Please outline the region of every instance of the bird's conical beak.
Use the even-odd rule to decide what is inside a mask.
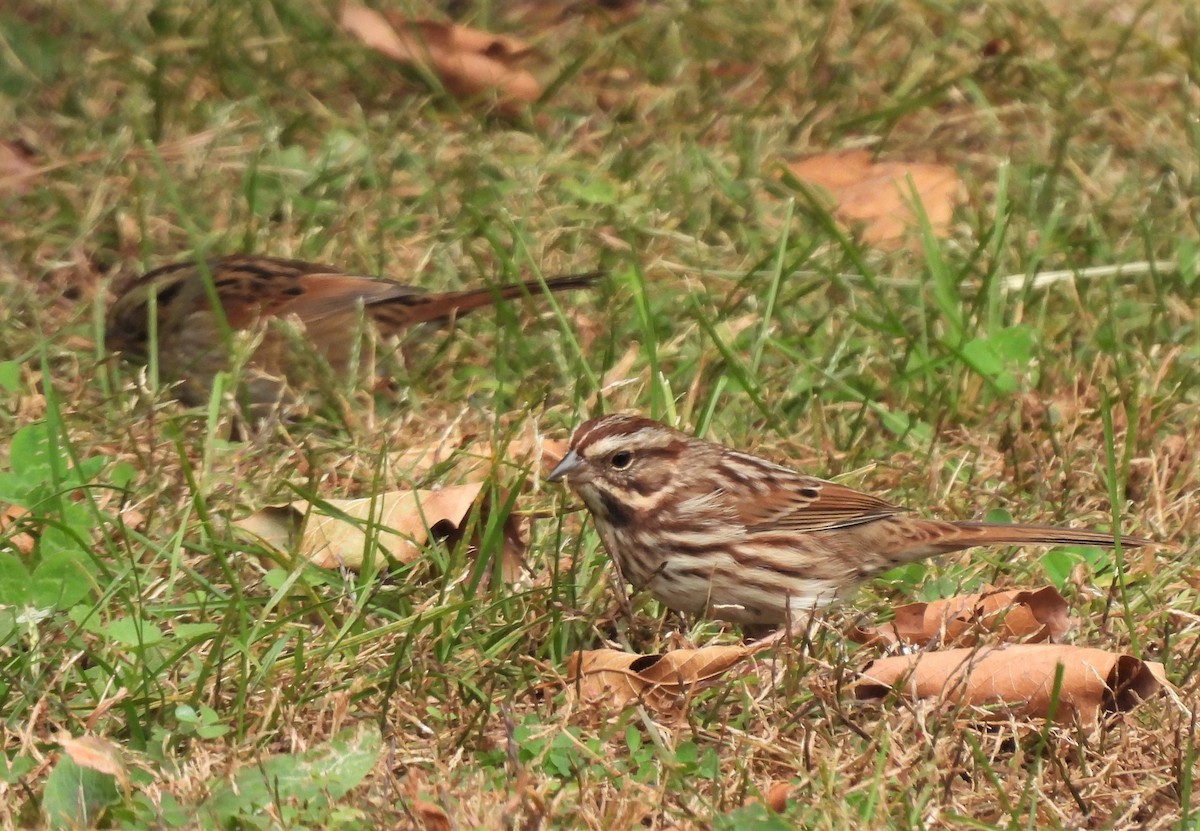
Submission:
[[[558,482],[566,476],[580,467],[584,461],[573,449],[564,456],[551,472],[547,475],[546,480],[549,482]]]

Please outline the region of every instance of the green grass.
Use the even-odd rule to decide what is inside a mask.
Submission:
[[[1196,828],[1193,719],[1165,695],[1090,734],[1023,720],[984,728],[914,704],[859,704],[847,690],[873,653],[842,634],[857,617],[876,620],[893,604],[979,586],[1059,584],[1080,621],[1072,640],[1162,661],[1184,707],[1196,709],[1200,660],[1197,571],[1200,395],[1197,216],[1200,15],[1186,3],[866,2],[652,3],[624,24],[585,12],[554,26],[520,23],[510,3],[464,4],[464,22],[536,39],[562,75],[527,124],[450,100],[339,34],[334,7],[314,3],[14,2],[0,10],[0,120],[44,170],[23,194],[0,184],[0,509],[16,503],[29,513],[0,532],[0,824],[24,827],[84,775],[61,759],[58,734],[103,736],[128,754],[131,789],[94,784],[112,827],[419,827],[438,805],[458,828],[1079,828]],[[435,543],[409,566],[377,562],[360,575],[314,570],[235,539],[230,521],[279,500],[367,495],[390,485],[380,459],[438,435],[451,423],[500,442],[533,424],[554,438],[599,411],[635,410],[947,518],[1003,512],[1019,521],[1107,526],[1178,543],[1153,557],[1068,550],[976,551],[890,573],[829,614],[805,649],[785,645],[668,716],[636,707],[605,714],[576,702],[558,681],[573,650],[621,643],[644,652],[737,638],[718,624],[680,620],[637,596],[632,621],[621,611],[598,536],[557,487],[520,492],[514,508],[543,515],[530,529],[528,586],[485,579],[501,536],[498,513],[480,521],[482,559]],[[106,359],[101,325],[112,280],[179,258],[242,250],[327,261],[437,289],[601,267],[612,277],[597,290],[480,313],[385,364],[395,384],[374,396],[334,382],[310,417],[239,444],[228,440],[229,407],[184,409],[163,383]],[[867,249],[779,171],[802,154],[865,145],[886,159],[951,163],[965,182],[951,237],[888,253]],[[1141,263],[1166,265],[1037,285],[1038,273]],[[785,815],[773,815],[755,801],[777,780],[795,786]],[[493,484],[512,487],[520,472],[498,464]]]

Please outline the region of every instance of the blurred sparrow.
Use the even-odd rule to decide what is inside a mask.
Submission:
[[[207,399],[215,374],[229,367],[232,344],[248,342],[247,379],[243,389],[244,401],[257,409],[277,403],[288,387],[303,388],[312,382],[312,365],[298,349],[296,337],[273,323],[284,320],[296,324],[302,338],[338,372],[356,372],[355,357],[361,350],[361,314],[387,339],[417,324],[442,325],[476,308],[544,291],[541,280],[433,294],[389,280],[347,273],[326,265],[255,255],[232,255],[208,260],[203,268],[195,261],[178,262],[150,271],[123,288],[108,314],[105,346],[132,359],[146,362],[155,341],[159,366],[164,376],[180,382],[179,396],[192,405]],[[557,291],[588,287],[601,275],[600,271],[545,279],[545,289]]]
[[[567,454],[547,477],[550,481],[564,480],[582,498],[623,581],[647,590],[670,609],[732,621],[759,631],[807,619],[809,612],[849,593],[858,583],[906,562],[981,545],[1114,545],[1114,536],[1102,532],[1030,525],[922,519],[873,496],[713,443],[697,439],[657,422],[633,415],[611,415],[584,422],[572,433]],[[1152,545],[1149,540],[1122,536],[1122,546]]]

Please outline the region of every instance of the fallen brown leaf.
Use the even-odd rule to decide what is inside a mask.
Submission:
[[[1062,679],[1053,720],[1062,723],[1094,724],[1100,713],[1128,711],[1167,684],[1162,665],[1094,648],[1043,644],[1022,644],[978,649],[965,648],[884,658],[867,664],[855,689],[856,699],[883,699],[893,688],[910,698],[935,698],[947,702],[958,702],[974,709],[971,715],[985,719],[1049,716],[1057,671],[1062,666]]]
[[[761,795],[752,795],[745,800],[745,804],[749,805],[762,802],[771,812],[781,813],[786,810],[788,801],[794,789],[793,785],[787,781],[781,780],[772,783]]]
[[[704,688],[714,682],[731,667],[754,652],[750,647],[721,645],[692,649],[683,649],[661,654],[643,655],[608,649],[575,652],[568,660],[568,681],[584,702],[595,705],[622,707],[634,701],[640,701],[659,711],[677,711],[684,695],[690,691]]]
[[[487,510],[487,499],[481,497],[483,482],[476,482],[433,490],[393,491],[370,498],[326,500],[319,504],[301,500],[283,505],[269,506],[233,524],[268,546],[285,553],[293,552],[298,556],[320,567],[361,569],[369,541],[391,559],[403,563],[413,562],[429,539],[431,529],[442,531],[441,535],[453,537],[466,523],[469,512],[478,504],[481,510]],[[524,547],[514,516],[505,528],[504,577],[514,581],[519,575]]]
[[[434,469],[446,464],[448,470],[438,471],[439,477],[457,483],[434,489],[397,489],[366,498],[326,500],[318,504],[304,500],[269,506],[233,524],[277,552],[292,553],[320,567],[360,570],[369,544],[374,545],[389,559],[403,563],[414,561],[432,533],[452,548],[460,543],[472,511],[479,515],[472,544],[477,550],[487,519],[495,508],[490,493],[483,490],[486,479],[500,463],[521,469],[549,470],[565,452],[565,442],[522,434],[501,448],[454,431],[438,441],[389,455],[388,464],[397,479],[409,483],[419,480]],[[519,581],[524,573],[524,517],[509,509],[501,529],[501,574],[508,583]],[[504,505],[514,490],[500,490],[497,495]]]
[[[0,535],[8,534],[9,530],[22,523],[24,519],[30,515],[28,510],[16,505],[10,504],[0,508]],[[7,543],[22,555],[31,555],[36,545],[36,538],[26,530],[18,530],[7,536]]]
[[[428,831],[451,831],[453,826],[447,814],[440,806],[422,799],[414,799],[412,805],[412,812],[419,822],[421,827]]]
[[[927,603],[913,603],[896,607],[892,621],[874,630],[865,630],[854,635],[856,640],[866,634],[866,639],[925,646],[935,642],[944,646],[953,644],[965,646],[974,646],[980,633],[993,632],[1006,641],[1023,639],[1027,642],[1057,641],[1070,629],[1072,624],[1066,601],[1052,585],[1035,590],[996,590],[986,586],[982,593],[956,596]]]
[[[793,785],[789,782],[785,781],[776,781],[771,785],[766,794],[766,804],[769,809],[777,813],[783,813],[787,807],[787,802],[791,795],[794,789]]]
[[[873,162],[866,151],[854,150],[816,155],[788,165],[790,171],[798,180],[827,190],[833,202],[833,214],[845,223],[861,226],[863,241],[882,247],[894,247],[919,224],[913,206],[914,190],[935,235],[948,235],[954,205],[961,187],[954,169],[944,165],[889,162]]]
[[[128,790],[130,784],[127,766],[124,761],[121,746],[97,736],[84,736],[75,738],[64,732],[57,737],[57,741],[66,753],[77,765],[113,776],[124,790]]]
[[[341,9],[341,25],[365,45],[407,66],[422,67],[434,73],[450,93],[461,98],[470,98],[485,92],[494,92],[502,109],[513,110],[537,100],[541,93],[541,86],[531,73],[519,66],[533,56],[533,50],[514,38],[497,35],[454,24],[422,19],[408,19],[395,14],[383,14],[355,3],[344,3]]]

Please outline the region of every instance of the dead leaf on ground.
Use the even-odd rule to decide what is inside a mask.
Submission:
[[[409,810],[418,827],[430,831],[449,831],[455,826],[442,806],[423,797],[431,790],[426,774],[418,771],[406,777],[403,786],[408,798]],[[442,790],[439,786],[433,790]]]
[[[914,603],[895,607],[893,620],[875,629],[860,630],[851,636],[860,642],[880,641],[891,644],[900,643],[923,646],[936,642],[942,645],[973,646],[981,633],[996,633],[1002,640],[1022,640],[1026,642],[1057,641],[1072,627],[1068,603],[1052,585],[1033,590],[997,590],[989,586],[977,594],[961,595],[926,603]]]
[[[93,730],[96,724],[115,707],[124,702],[130,697],[129,689],[121,686],[114,691],[104,695],[84,721],[84,730]]]
[[[141,511],[132,507],[122,507],[118,513],[117,518],[121,527],[131,530],[140,531],[145,529],[147,521],[147,516]]]
[[[661,654],[643,655],[608,649],[575,652],[568,660],[568,689],[578,693],[584,703],[619,708],[638,700],[661,712],[677,710],[684,695],[715,683],[727,670],[754,652],[754,648],[743,646],[720,645],[693,649],[683,649]]]
[[[57,737],[57,741],[69,757],[79,766],[113,776],[124,790],[128,790],[130,785],[128,770],[123,757],[123,752],[120,746],[103,738],[92,736],[84,736],[75,738],[64,732]]]
[[[484,479],[495,466],[502,463],[518,470],[528,467],[533,476],[549,472],[567,451],[567,441],[523,433],[502,447],[470,435],[455,433],[423,447],[415,447],[389,455],[389,466],[399,479],[410,482],[417,480],[442,465],[453,461],[453,474],[459,482]]]
[[[1063,645],[1021,644],[977,649],[962,648],[879,659],[868,664],[855,688],[855,697],[861,700],[884,699],[893,688],[909,698],[930,698],[967,705],[973,716],[987,720],[1001,720],[1011,717],[1048,717],[1059,666],[1063,669],[1054,721],[1092,726],[1101,713],[1128,711],[1167,684],[1163,665],[1099,649]]]
[[[0,195],[8,193],[20,195],[28,193],[32,186],[33,179],[38,175],[38,168],[33,163],[33,153],[19,142],[0,141]]]
[[[783,813],[787,808],[787,803],[795,788],[790,782],[783,780],[775,781],[759,795],[750,796],[745,801],[746,806],[762,802],[773,813]]]
[[[320,567],[360,570],[369,539],[389,559],[403,563],[413,562],[432,534],[452,547],[460,543],[472,510],[480,515],[472,545],[478,549],[480,532],[493,509],[490,494],[483,490],[485,480],[501,463],[520,470],[549,471],[566,451],[566,443],[526,431],[501,447],[452,430],[433,443],[390,454],[387,462],[395,478],[408,484],[420,480],[436,468],[447,466],[438,478],[456,483],[435,489],[403,488],[364,498],[327,500],[319,504],[303,500],[267,507],[233,524],[279,552],[290,552]],[[502,527],[501,573],[506,583],[522,579],[526,545],[523,530],[526,518],[510,510]],[[501,501],[506,503],[511,490],[498,493]]]
[[[0,537],[7,535],[6,542],[22,555],[28,555],[32,553],[36,545],[36,539],[28,530],[14,530],[18,526],[30,526],[25,520],[31,513],[25,508],[12,504],[0,507]],[[15,531],[10,534],[10,530]]]
[[[354,3],[344,3],[341,9],[341,26],[368,47],[408,66],[422,67],[434,73],[449,92],[460,98],[470,98],[485,92],[495,92],[502,109],[511,111],[537,100],[541,93],[541,85],[527,69],[520,68],[534,56],[534,50],[515,38],[497,35],[454,24],[424,19],[409,19],[393,13],[381,13]]]
[[[422,799],[414,799],[412,803],[412,811],[416,819],[420,822],[420,826],[427,831],[451,831],[453,826],[447,814],[440,806]]]
[[[788,165],[790,172],[801,181],[824,189],[831,195],[833,215],[845,223],[861,226],[863,241],[884,248],[897,247],[904,237],[919,226],[918,215],[913,207],[914,191],[935,235],[943,237],[948,236],[954,204],[962,187],[954,168],[945,165],[895,162],[873,162],[868,151],[853,150],[816,155]]]
[[[347,499],[330,499],[318,504],[303,500],[281,505],[269,506],[233,524],[263,543],[283,553],[291,553],[320,567],[357,570],[361,567],[369,544],[376,546],[386,557],[401,563],[413,562],[432,535],[447,539],[447,545],[457,545],[473,509],[481,512],[477,527],[482,528],[491,506],[481,481],[431,490],[402,490],[383,493],[371,498]],[[506,582],[514,582],[521,577],[525,544],[518,516],[509,514],[503,529],[502,575]]]
[[[769,809],[776,813],[783,813],[787,808],[787,803],[794,790],[794,786],[789,781],[776,781],[771,785],[766,794],[766,804]]]

